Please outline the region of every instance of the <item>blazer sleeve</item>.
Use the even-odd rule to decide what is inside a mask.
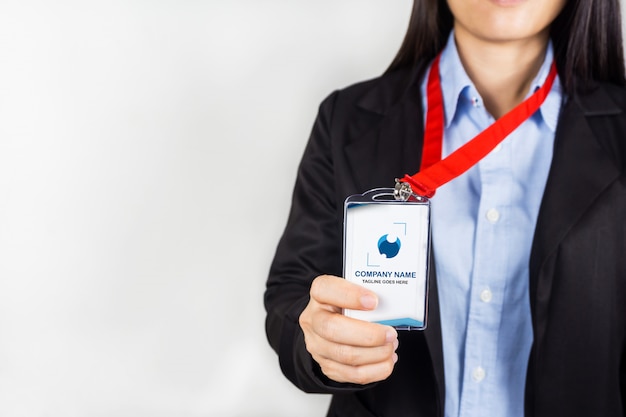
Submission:
[[[335,393],[361,389],[367,386],[337,383],[326,378],[305,347],[304,337],[298,321],[301,313],[308,303],[310,286],[314,278],[322,274],[342,275],[342,201],[336,194],[332,152],[331,126],[334,108],[338,93],[335,92],[322,102],[299,168],[293,194],[291,210],[285,230],[279,242],[269,274],[264,299],[266,311],[266,333],[271,346],[277,352],[282,372],[292,383],[305,392]]]

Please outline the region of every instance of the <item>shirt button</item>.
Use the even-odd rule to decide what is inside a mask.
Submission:
[[[476,382],[481,382],[486,377],[486,373],[484,369],[482,367],[478,367],[474,369],[472,373],[472,379]]]
[[[501,143],[497,145],[496,145],[493,150],[494,153],[496,153],[500,152],[502,148],[502,144]]]
[[[493,296],[492,292],[488,289],[484,289],[480,294],[480,298],[483,302],[488,303],[492,300]]]
[[[480,99],[476,97],[472,97],[471,100],[473,107],[478,108],[480,108]]]
[[[486,214],[486,217],[489,222],[494,223],[498,222],[500,215],[499,211],[497,209],[491,208],[493,209],[489,209]]]

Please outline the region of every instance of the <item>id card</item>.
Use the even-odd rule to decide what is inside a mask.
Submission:
[[[344,314],[349,317],[393,326],[398,329],[415,330],[422,330],[426,327],[429,253],[430,247],[430,205],[429,200],[414,195],[406,201],[398,201],[393,198],[393,189],[375,189],[361,195],[350,196],[346,199],[344,207],[344,278],[352,282],[367,288],[378,295],[379,303],[374,311],[345,310]]]

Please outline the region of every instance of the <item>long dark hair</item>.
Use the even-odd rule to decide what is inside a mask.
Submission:
[[[558,72],[567,93],[572,93],[575,89],[588,87],[592,81],[610,82],[620,85],[626,85],[619,0],[568,0],[563,9],[551,26],[551,38],[553,42]],[[421,63],[420,71],[442,49],[453,26],[453,17],[445,0],[415,0],[408,29],[400,49],[387,71],[388,72],[405,67],[411,67]]]

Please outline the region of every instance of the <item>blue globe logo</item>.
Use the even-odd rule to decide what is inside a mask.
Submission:
[[[387,258],[392,258],[396,256],[399,252],[401,247],[401,242],[399,238],[395,236],[391,236],[385,233],[378,241],[378,245],[379,253]]]

